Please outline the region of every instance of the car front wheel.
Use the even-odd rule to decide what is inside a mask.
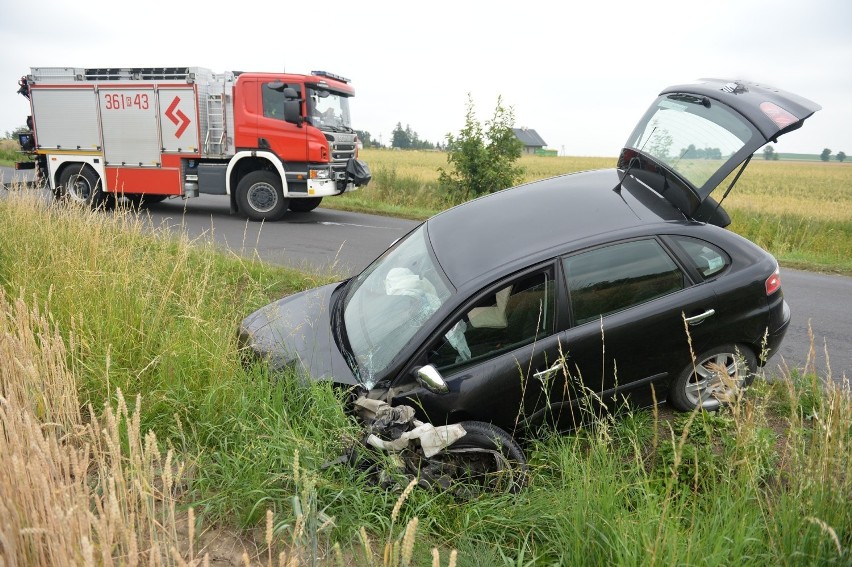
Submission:
[[[528,467],[523,451],[516,441],[504,430],[490,423],[474,421],[465,421],[460,424],[466,431],[466,435],[430,459],[442,462],[443,472],[461,484],[465,491],[518,492],[528,481]]]
[[[698,407],[707,410],[715,410],[725,403],[732,400],[740,389],[751,384],[754,377],[753,373],[756,367],[756,357],[752,350],[742,345],[723,345],[704,352],[695,358],[694,364],[689,364],[673,382],[669,395],[670,403],[677,409],[683,411],[691,411]]]

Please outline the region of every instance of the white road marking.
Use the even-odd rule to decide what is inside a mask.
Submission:
[[[325,221],[320,221],[316,223],[322,225],[343,226],[347,226],[365,228],[378,229],[382,229],[399,230],[398,228],[392,227],[384,227],[380,226],[364,225],[348,223],[344,223]]]

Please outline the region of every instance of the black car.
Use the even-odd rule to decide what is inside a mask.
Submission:
[[[513,432],[549,419],[572,417],[584,399],[644,406],[667,399],[676,409],[715,408],[736,388],[751,381],[752,373],[781,342],[792,316],[782,294],[777,263],[767,251],[723,228],[731,222],[721,203],[752,156],[763,145],[799,127],[820,105],[769,86],[739,81],[706,79],[665,89],[653,103],[623,147],[616,168],[572,174],[519,186],[468,202],[430,218],[392,246],[360,274],[348,280],[286,297],[253,313],[242,322],[240,336],[248,350],[267,360],[274,370],[293,365],[311,377],[354,387],[368,398],[416,408],[418,416],[434,424],[485,421]],[[730,177],[718,202],[709,194]]]

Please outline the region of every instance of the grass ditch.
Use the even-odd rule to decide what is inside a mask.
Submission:
[[[328,277],[301,273],[218,253],[205,244],[144,226],[145,218],[121,212],[105,214],[54,206],[15,193],[0,202],[0,423],[0,545],[7,564],[199,564],[206,557],[232,557],[231,564],[328,564],[391,565],[422,564],[476,564],[848,564],[852,555],[852,406],[848,382],[792,371],[770,384],[760,379],[732,408],[713,414],[667,415],[665,408],[600,419],[575,435],[544,435],[526,447],[532,470],[530,486],[517,495],[487,495],[468,502],[406,485],[384,490],[368,483],[364,474],[345,466],[321,469],[358,430],[342,411],[341,396],[326,383],[304,384],[290,376],[273,379],[261,367],[243,368],[235,338],[236,325],[246,313],[280,295],[327,281]]]

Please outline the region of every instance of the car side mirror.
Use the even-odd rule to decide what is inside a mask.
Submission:
[[[437,394],[445,394],[449,392],[449,389],[444,379],[435,367],[430,364],[417,369],[416,374],[416,378],[418,383],[430,391]]]

